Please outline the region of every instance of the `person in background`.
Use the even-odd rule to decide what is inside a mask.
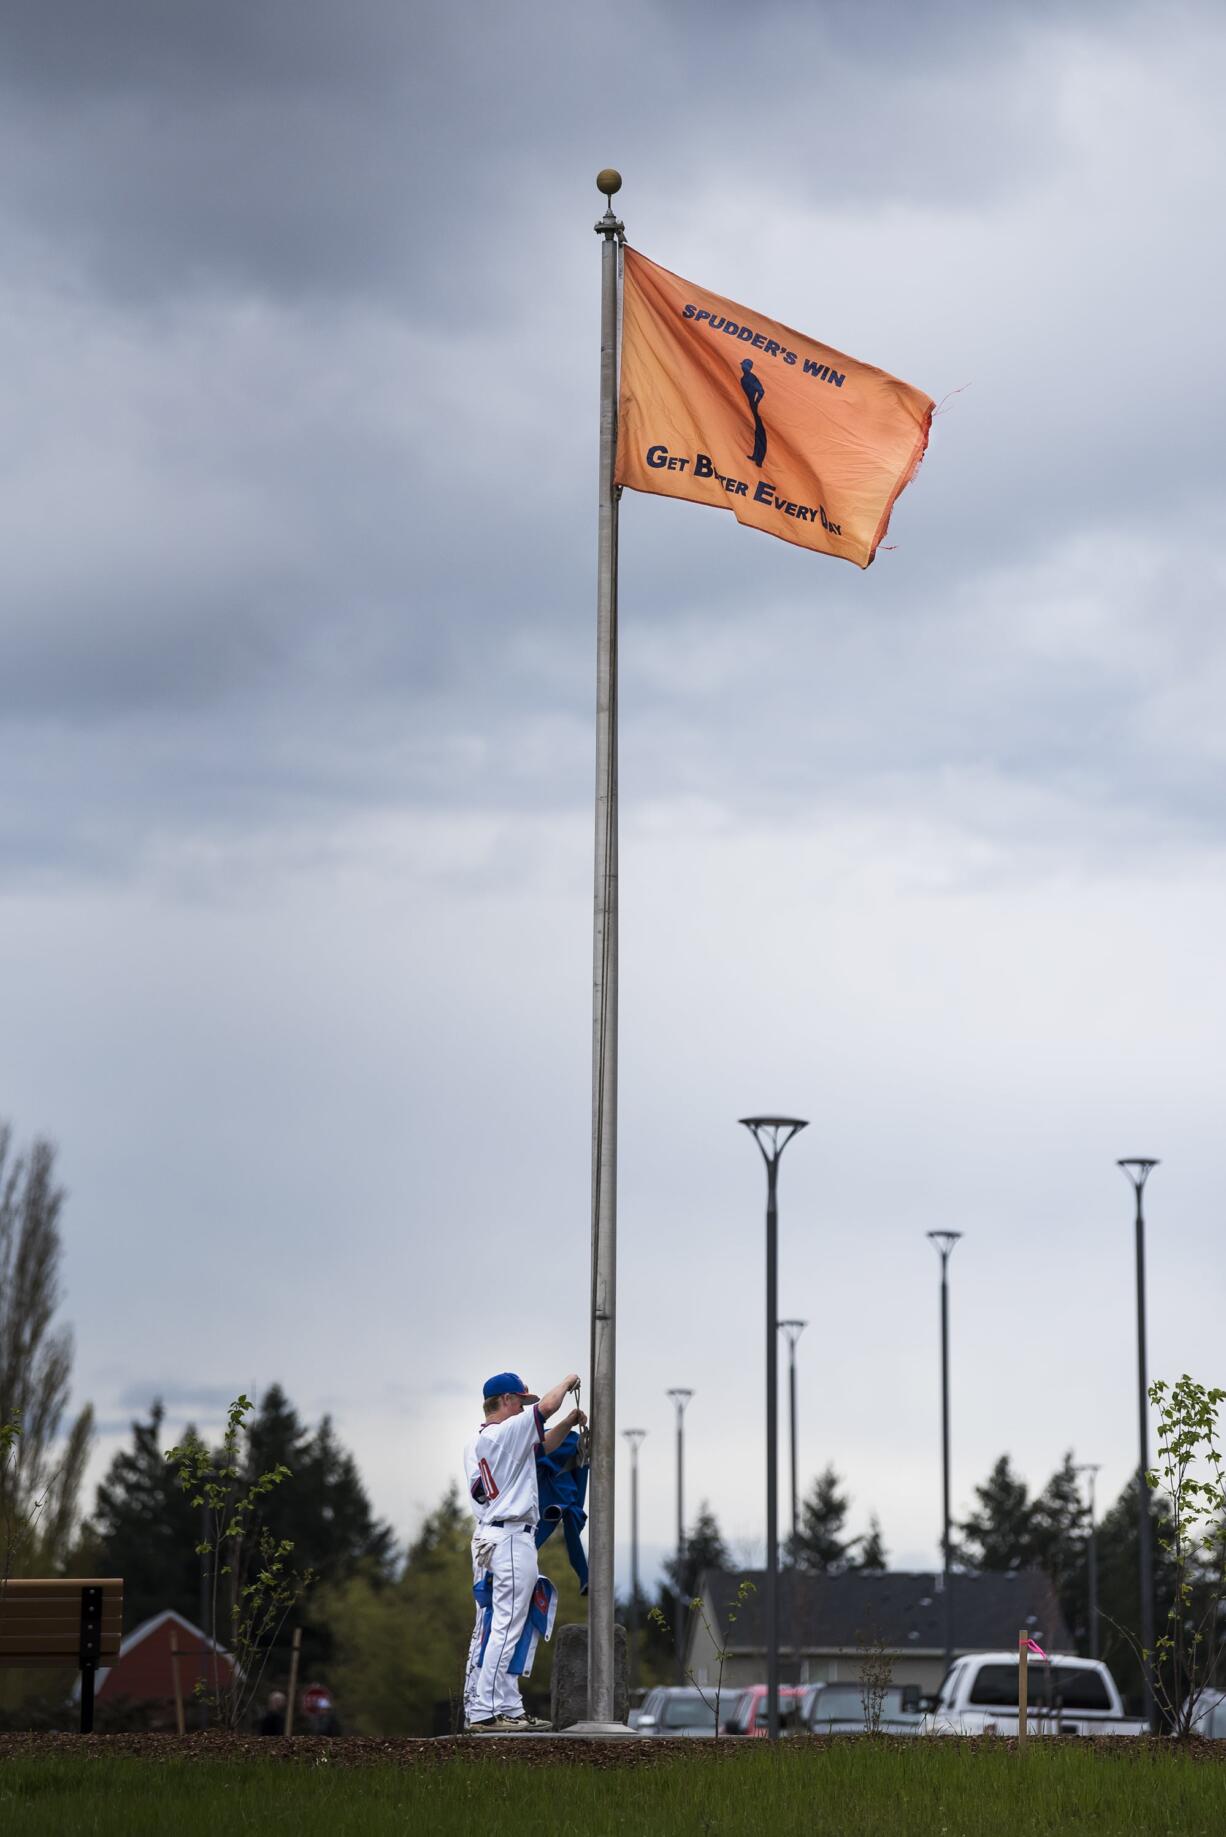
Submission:
[[[328,1687],[316,1683],[307,1687],[301,1697],[302,1719],[302,1734],[316,1736],[337,1736],[342,1732],[333,1697]]]
[[[278,1690],[270,1692],[266,1710],[257,1723],[257,1733],[261,1736],[279,1736],[284,1734],[287,1699],[285,1692]]]

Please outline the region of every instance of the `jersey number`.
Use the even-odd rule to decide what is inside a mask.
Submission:
[[[485,1487],[487,1498],[491,1502],[499,1496],[499,1490],[495,1483],[487,1461],[484,1457],[480,1457],[478,1463]]]

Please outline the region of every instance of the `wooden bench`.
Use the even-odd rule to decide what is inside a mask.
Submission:
[[[77,1664],[81,1673],[81,1733],[91,1733],[93,1725],[95,1672],[119,1656],[122,1634],[123,1580],[68,1577],[49,1579],[12,1579],[0,1583],[0,1666],[43,1666]]]

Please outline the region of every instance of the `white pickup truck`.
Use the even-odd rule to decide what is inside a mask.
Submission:
[[[1145,1735],[1148,1731],[1144,1719],[1127,1717],[1111,1673],[1101,1661],[1054,1654],[1046,1659],[1030,1657],[1027,1669],[1027,1732],[1036,1735]],[[920,1732],[931,1734],[996,1734],[1015,1737],[1018,1731],[1018,1654],[1014,1650],[968,1654],[952,1664]]]

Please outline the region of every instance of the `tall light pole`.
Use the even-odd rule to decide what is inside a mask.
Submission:
[[[767,1172],[766,1251],[766,1378],[767,1520],[765,1588],[765,1619],[766,1623],[768,1738],[773,1741],[779,1738],[778,1502],[777,1493],[777,1354],[778,1332],[777,1295],[777,1181],[779,1160],[786,1145],[808,1122],[803,1119],[762,1116],[740,1119],[741,1124],[750,1130],[765,1161]]]
[[[623,1430],[623,1437],[631,1450],[631,1575],[629,1617],[628,1685],[631,1692],[637,1687],[639,1588],[639,1523],[638,1500],[638,1458],[640,1445],[648,1431],[635,1428]]]
[[[685,1410],[694,1393],[690,1388],[672,1388],[666,1393],[674,1403],[676,1411],[676,1487],[677,1511],[676,1598],[675,1629],[678,1681],[684,1683],[684,1592],[682,1583],[685,1554],[684,1503],[684,1416]]]
[[[798,1472],[796,1344],[807,1323],[802,1320],[782,1320],[777,1326],[787,1337],[789,1352],[790,1471],[791,1513],[791,1550],[794,1563],[798,1533]]]
[[[955,1231],[931,1231],[926,1234],[937,1250],[941,1260],[940,1304],[941,1330],[942,1418],[942,1608],[946,1671],[951,1667],[953,1656],[953,1633],[951,1587],[950,1440],[949,1383],[949,1321],[948,1262],[962,1234]]]
[[[1144,1224],[1142,1195],[1149,1174],[1158,1163],[1154,1158],[1121,1158],[1116,1164],[1123,1170],[1135,1189],[1135,1244],[1138,1356],[1139,1465],[1137,1476],[1140,1586],[1140,1643],[1146,1656],[1143,1661],[1144,1713],[1152,1729],[1155,1710],[1151,1658],[1154,1646],[1154,1603],[1151,1501],[1146,1475],[1149,1469]]]
[[[1087,1548],[1087,1608],[1089,1623],[1089,1656],[1096,1661],[1099,1657],[1098,1589],[1096,1543],[1096,1475],[1102,1464],[1083,1463],[1075,1467],[1076,1473],[1088,1475],[1089,1513]]]

